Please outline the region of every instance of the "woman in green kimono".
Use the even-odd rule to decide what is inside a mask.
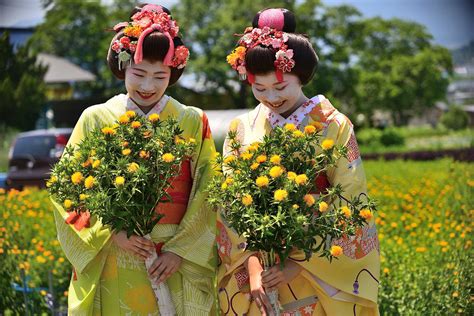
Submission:
[[[55,201],[55,217],[59,241],[74,270],[69,289],[68,313],[74,315],[160,315],[150,280],[168,283],[177,315],[213,315],[215,262],[214,254],[215,230],[215,213],[205,205],[206,195],[204,189],[213,172],[210,160],[216,152],[206,116],[200,109],[186,106],[165,94],[167,87],[175,83],[183,72],[189,53],[178,35],[178,26],[171,17],[168,9],[155,5],[145,5],[131,12],[131,21],[117,24],[114,29],[117,33],[111,43],[108,54],[108,65],[116,77],[124,79],[127,93],[115,96],[103,104],[92,106],[85,110],[79,119],[70,138],[69,145],[76,145],[89,134],[92,129],[113,124],[119,117],[128,111],[135,111],[138,115],[147,116],[156,113],[163,119],[177,117],[185,138],[194,138],[196,142],[195,153],[191,159],[183,163],[180,174],[174,179],[170,191],[172,203],[158,205],[156,211],[165,215],[151,232],[152,241],[134,235],[127,239],[125,232],[113,232],[93,218],[78,217],[74,214],[69,214]],[[155,243],[164,243],[161,254],[147,272],[144,261],[155,248]]]
[[[336,145],[345,145],[348,150],[347,158],[340,158],[336,168],[327,169],[326,175],[316,178],[317,195],[332,186],[341,185],[347,198],[366,193],[366,180],[352,124],[348,118],[337,110],[324,95],[317,95],[311,98],[306,97],[301,88],[313,78],[318,61],[315,51],[306,37],[294,33],[296,23],[293,13],[284,9],[267,9],[258,13],[253,21],[253,27],[247,28],[237,47],[226,59],[238,73],[251,84],[253,95],[260,103],[255,109],[234,119],[229,129],[237,132],[237,136],[243,145],[242,152],[251,145],[262,140],[273,128],[290,123],[302,130],[306,128],[316,129],[323,134],[322,141],[329,138]],[[219,304],[223,315],[272,315],[271,307],[266,293],[277,287],[284,315],[313,315],[317,316],[334,315],[378,315],[377,301],[379,270],[379,244],[373,218],[367,218],[371,223],[358,230],[355,237],[329,241],[332,245],[338,245],[343,252],[338,259],[331,262],[315,255],[307,262],[302,251],[294,250],[286,261],[283,270],[276,266],[264,272],[255,252],[246,250],[246,241],[227,225],[224,219],[218,214],[217,230],[217,240],[220,263],[218,270]],[[238,155],[225,140],[224,155]]]

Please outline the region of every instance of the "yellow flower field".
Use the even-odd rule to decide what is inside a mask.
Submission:
[[[380,162],[366,161],[365,166],[368,178],[370,196],[378,200],[379,208],[376,219],[380,236],[382,263],[382,272],[379,301],[381,315],[473,315],[473,298],[469,290],[474,288],[472,264],[473,253],[472,242],[472,223],[474,215],[474,165],[446,160],[429,162]],[[48,272],[51,271],[56,300],[65,306],[71,268],[63,254],[56,237],[52,206],[45,190],[6,191],[0,190],[0,314],[9,309],[24,315],[23,294],[13,290],[12,282],[22,285],[20,274],[22,268],[26,273],[28,286],[37,290],[27,295],[30,301],[29,311],[34,313],[49,312],[45,300],[48,290]]]
[[[389,162],[364,162],[369,182],[369,194],[379,202],[379,210],[376,220],[381,245],[382,273],[379,301],[381,315],[473,315],[472,278],[473,273],[472,222],[474,214],[474,165],[446,160],[440,160],[429,162],[407,162],[403,161]]]

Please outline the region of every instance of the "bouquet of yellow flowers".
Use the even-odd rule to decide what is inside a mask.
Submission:
[[[67,222],[79,216],[87,219],[91,216],[95,216],[114,231],[126,231],[128,236],[134,234],[147,237],[162,216],[156,213],[155,209],[158,203],[167,202],[171,199],[166,190],[170,187],[170,180],[179,174],[182,162],[192,156],[194,139],[185,140],[177,121],[173,118],[161,121],[158,114],[152,114],[147,118],[139,116],[134,111],[127,111],[114,125],[95,129],[79,144],[74,148],[68,145],[62,158],[53,168],[51,177],[47,183],[50,193],[55,200],[61,203],[70,215]],[[162,303],[173,305],[170,298],[161,298],[153,284],[160,306],[160,312],[165,312],[169,307],[161,307]],[[146,259],[147,266],[151,265],[156,256]],[[81,229],[82,225],[75,228]],[[169,296],[169,292],[164,294]]]
[[[357,229],[367,223],[373,215],[376,204],[365,195],[348,198],[344,197],[342,187],[338,185],[329,188],[318,197],[312,193],[316,192],[316,178],[326,172],[330,168],[335,168],[339,158],[347,156],[347,148],[343,146],[335,146],[332,139],[323,139],[315,126],[309,125],[301,132],[292,124],[287,124],[283,128],[277,127],[260,142],[254,143],[244,149],[235,131],[229,131],[228,139],[230,151],[226,157],[219,156],[216,161],[223,172],[215,176],[209,188],[211,203],[222,208],[223,220],[240,235],[246,238],[247,250],[258,251],[264,268],[268,268],[279,262],[282,266],[292,250],[297,249],[305,252],[307,260],[314,254],[332,259],[342,254],[342,249],[338,246],[329,247],[328,241],[354,235]],[[275,314],[279,312],[278,293],[269,293]]]

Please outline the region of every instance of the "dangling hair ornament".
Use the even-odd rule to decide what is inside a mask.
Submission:
[[[131,65],[133,55],[133,60],[137,65],[143,60],[143,42],[146,36],[154,31],[159,31],[169,39],[169,48],[163,63],[168,66],[180,69],[185,67],[189,58],[189,51],[187,47],[181,45],[175,48],[173,39],[178,36],[179,27],[176,21],[172,20],[171,16],[164,11],[162,7],[158,5],[148,4],[141,8],[136,8],[141,10],[134,14],[131,22],[120,22],[114,26],[114,30],[117,32],[123,29],[124,36],[112,42],[111,47],[118,55],[118,65],[121,70],[122,64],[127,62]]]

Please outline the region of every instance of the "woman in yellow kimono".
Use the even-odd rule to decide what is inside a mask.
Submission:
[[[259,12],[253,21],[253,28],[248,28],[234,51],[227,59],[234,69],[251,84],[254,96],[260,103],[255,109],[234,119],[230,125],[230,130],[237,131],[237,137],[245,147],[264,138],[274,127],[292,123],[302,130],[308,125],[313,125],[322,132],[324,139],[332,139],[336,145],[345,145],[348,149],[347,159],[340,159],[336,168],[329,169],[326,174],[316,179],[317,195],[331,186],[341,185],[347,198],[366,192],[366,180],[352,124],[346,116],[341,113],[321,94],[309,99],[302,93],[302,87],[310,81],[317,66],[318,58],[307,38],[293,33],[295,28],[294,14],[284,9],[269,9]],[[271,315],[272,311],[266,293],[277,287],[284,315],[378,315],[377,297],[379,278],[379,244],[373,219],[356,233],[354,237],[327,241],[327,247],[339,244],[344,254],[331,262],[316,255],[306,262],[304,252],[294,250],[286,261],[282,271],[277,265],[267,271],[263,270],[256,253],[246,250],[245,238],[238,236],[218,214],[217,239],[219,259],[218,278],[218,292],[221,311],[225,315]],[[227,141],[224,146],[224,155],[231,154]]]
[[[108,64],[114,74],[121,79],[125,79],[125,86],[128,93],[115,96],[103,104],[93,106],[85,110],[78,121],[70,138],[69,145],[76,145],[95,128],[110,125],[127,111],[135,111],[138,115],[147,116],[157,112],[164,121],[169,117],[177,117],[184,137],[196,139],[196,148],[193,157],[182,165],[180,174],[174,179],[169,191],[173,203],[158,204],[156,211],[165,215],[151,233],[152,242],[134,235],[127,239],[125,232],[112,232],[95,218],[89,218],[84,214],[67,213],[60,204],[56,203],[55,217],[59,241],[74,270],[69,288],[68,313],[74,315],[159,315],[156,299],[150,283],[149,274],[155,282],[167,282],[178,315],[214,315],[215,295],[214,290],[215,260],[215,212],[206,206],[205,185],[212,176],[213,170],[210,160],[216,152],[206,116],[200,109],[186,106],[164,94],[167,87],[178,80],[186,64],[188,51],[178,36],[176,23],[171,18],[169,10],[155,5],[146,5],[131,12],[132,21],[120,23],[114,28],[117,33],[113,39],[108,54]],[[161,254],[148,271],[143,260],[155,249],[155,243],[162,246]]]

